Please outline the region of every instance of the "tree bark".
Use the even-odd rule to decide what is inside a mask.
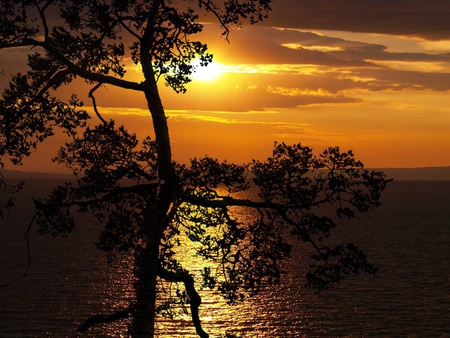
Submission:
[[[194,283],[194,278],[186,271],[173,273],[162,268],[159,271],[159,275],[163,278],[168,281],[175,282],[183,282],[185,285],[186,291],[189,297],[190,308],[191,310],[192,321],[195,327],[196,331],[200,338],[209,338],[209,336],[202,328],[200,319],[199,314],[199,307],[201,304],[201,298],[195,288]]]
[[[148,206],[144,213],[143,221],[144,233],[142,244],[136,252],[136,279],[135,283],[136,301],[133,311],[132,332],[132,338],[154,338],[155,326],[157,282],[159,262],[159,249],[163,233],[167,225],[169,212],[174,199],[175,183],[175,172],[171,157],[171,150],[167,119],[160,98],[156,82],[152,74],[151,68],[146,68],[147,73],[144,93],[152,117],[154,130],[156,138],[158,175],[160,182],[157,196]]]
[[[131,333],[132,338],[153,338],[155,331],[156,302],[157,282],[157,268],[159,264],[159,239],[153,239],[147,238],[147,242],[145,246],[141,247],[136,254],[136,279],[135,284],[136,298],[136,302],[133,307],[133,315]]]
[[[166,216],[169,211],[171,203],[171,186],[163,183],[160,187],[160,192],[155,200],[151,201],[144,212],[143,221],[144,233],[141,241],[141,245],[136,249],[135,275],[136,279],[135,282],[136,302],[133,307],[133,315],[131,335],[134,338],[153,338],[155,330],[157,284],[158,271],[160,264],[159,249],[164,231],[166,227]]]
[[[136,295],[136,302],[133,310],[132,337],[137,338],[153,338],[155,330],[156,302],[157,282],[159,262],[159,248],[163,234],[167,225],[171,204],[175,202],[173,193],[176,188],[175,171],[171,156],[171,148],[167,120],[159,93],[153,68],[151,50],[154,39],[154,27],[159,7],[161,6],[162,0],[155,0],[147,18],[147,24],[144,35],[140,41],[140,59],[142,70],[145,80],[142,84],[143,90],[152,119],[157,147],[157,159],[158,175],[160,183],[157,196],[148,206],[144,212],[143,222],[144,232],[142,243],[136,252],[136,279],[135,283]]]
[[[171,147],[167,119],[159,94],[156,82],[147,84],[148,88],[145,92],[145,95],[152,118],[157,148],[158,160],[157,158],[158,172],[159,180],[163,180],[169,185],[175,183],[174,176],[174,169],[171,156]]]
[[[154,89],[146,92],[146,96],[153,120],[153,122],[158,150],[158,174],[160,183],[157,196],[148,206],[144,212],[143,222],[144,232],[141,245],[136,252],[136,280],[135,284],[136,294],[136,302],[133,313],[132,333],[132,337],[137,338],[150,338],[154,337],[155,328],[156,302],[158,267],[160,266],[159,255],[159,249],[163,233],[167,225],[167,216],[170,210],[173,198],[174,184],[174,168],[171,159],[171,153],[167,122],[155,83]]]

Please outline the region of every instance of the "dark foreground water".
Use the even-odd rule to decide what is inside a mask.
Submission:
[[[360,276],[349,279],[342,285],[320,296],[302,287],[304,283],[305,261],[297,254],[287,263],[288,273],[278,287],[270,289],[238,306],[227,307],[215,293],[201,290],[202,299],[201,314],[205,329],[215,338],[226,332],[248,337],[450,337],[450,181],[440,182],[398,181],[390,184],[383,198],[383,206],[367,218],[362,218],[337,234],[357,243],[380,268],[377,276]],[[31,241],[32,265],[26,277],[12,286],[0,289],[0,337],[125,337],[126,322],[97,328],[83,335],[75,333],[76,327],[90,315],[123,308],[131,294],[127,271],[109,267],[105,264],[102,254],[93,247],[98,227],[89,217],[81,216],[78,223],[79,227],[75,234],[65,239],[33,236]],[[0,284],[6,283],[21,274],[27,263],[26,249],[23,234],[33,213],[29,197],[33,194],[43,194],[54,182],[47,180],[32,180],[18,201],[16,209],[6,214],[0,225]],[[172,320],[161,318],[158,324],[158,337],[197,337],[187,315]]]

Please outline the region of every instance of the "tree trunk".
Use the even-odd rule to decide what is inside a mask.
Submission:
[[[160,182],[160,188],[157,196],[148,206],[144,212],[143,222],[144,228],[144,234],[142,240],[142,244],[136,253],[136,280],[135,284],[136,294],[136,304],[133,310],[132,337],[137,338],[143,337],[154,338],[156,307],[156,300],[158,269],[160,265],[159,258],[159,248],[163,234],[169,220],[166,219],[173,201],[176,182],[174,166],[171,157],[171,148],[167,120],[159,93],[153,68],[151,50],[154,39],[154,29],[158,8],[162,5],[162,0],[155,0],[149,13],[144,35],[140,41],[140,59],[145,81],[143,82],[146,101],[151,114],[157,147],[157,159],[158,175]]]
[[[159,180],[164,180],[168,183],[174,183],[174,169],[171,156],[171,146],[166,115],[161,101],[156,83],[148,84],[149,89],[145,91],[145,95],[152,118],[155,135],[156,145],[157,143],[158,167]]]
[[[159,262],[159,240],[147,238],[147,245],[141,248],[136,254],[136,279],[135,283],[136,301],[133,308],[132,315],[132,321],[131,336],[134,338],[153,338],[155,330],[156,301],[157,283],[157,270]]]
[[[142,239],[142,244],[136,252],[136,265],[135,280],[136,301],[133,311],[131,334],[133,338],[153,338],[155,330],[156,302],[158,269],[160,265],[159,248],[168,220],[166,219],[173,201],[173,192],[175,188],[175,172],[171,157],[171,149],[167,121],[155,80],[148,76],[147,87],[145,94],[150,112],[151,112],[156,139],[158,160],[157,162],[160,185],[159,193],[144,212],[143,223],[145,233]]]
[[[171,189],[170,185],[164,184],[160,187],[160,192],[156,199],[150,202],[144,211],[143,222],[144,233],[142,238],[141,245],[136,249],[135,276],[136,278],[135,283],[136,301],[134,305],[132,313],[133,317],[132,323],[131,334],[132,338],[153,338],[155,329],[156,304],[157,284],[158,271],[160,264],[159,249],[166,224],[165,217],[170,206],[171,198]]]

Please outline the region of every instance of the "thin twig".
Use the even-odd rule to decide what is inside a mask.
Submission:
[[[23,278],[27,273],[30,267],[32,262],[31,259],[31,254],[30,237],[30,233],[31,227],[34,222],[40,211],[41,210],[37,210],[30,222],[28,226],[24,236],[26,240],[27,248],[27,261],[28,259],[27,265],[23,273],[18,277],[12,281],[8,283],[0,285],[0,288],[9,286],[17,282]]]

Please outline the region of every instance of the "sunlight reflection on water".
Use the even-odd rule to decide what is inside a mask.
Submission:
[[[343,285],[320,296],[303,287],[305,268],[305,247],[295,247],[291,260],[286,261],[287,274],[283,276],[281,285],[263,290],[260,294],[236,306],[228,306],[217,293],[209,290],[198,290],[203,300],[200,313],[204,328],[214,338],[228,332],[247,337],[368,337],[379,336],[444,337],[450,335],[450,254],[447,249],[450,242],[450,182],[393,182],[386,192],[383,207],[371,215],[369,219],[363,218],[351,224],[350,230],[342,229],[337,231],[337,238],[347,238],[360,244],[374,263],[381,265],[377,276],[360,276],[348,279]],[[0,337],[126,337],[127,321],[96,327],[82,335],[75,335],[75,329],[88,317],[97,313],[112,313],[114,309],[123,309],[132,295],[130,270],[107,266],[100,252],[92,246],[98,228],[86,217],[82,216],[78,231],[67,239],[57,239],[33,236],[32,243],[33,264],[26,278],[11,287],[0,291]],[[0,224],[0,284],[21,272],[26,263],[22,236],[31,212],[29,203],[18,201],[18,208]],[[171,320],[163,317],[158,320],[158,337],[197,337],[189,316],[184,315]],[[191,259],[197,275],[201,264]],[[36,183],[35,191],[41,191],[43,183]]]

